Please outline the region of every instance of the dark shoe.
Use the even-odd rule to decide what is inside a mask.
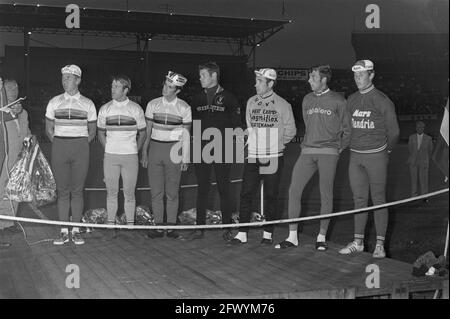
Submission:
[[[17,233],[21,232],[21,228],[20,230],[19,228],[16,224],[14,225],[3,229],[4,232],[11,234]]]
[[[425,203],[429,203],[429,199],[428,198],[424,198],[426,199],[423,199],[424,204]]]
[[[246,244],[248,242],[243,242],[239,239],[238,238],[234,238],[226,244],[229,246],[237,246],[242,244]]]
[[[293,247],[297,247],[298,246],[289,241],[285,240],[276,245],[275,246],[276,249],[284,249]]]
[[[266,245],[272,245],[273,243],[273,239],[270,239],[264,238],[261,240],[261,244]]]
[[[164,237],[164,231],[160,230],[156,230],[150,229],[152,230],[149,230],[146,236],[147,238],[151,239],[160,238]]]
[[[81,245],[85,243],[84,239],[81,236],[80,232],[72,232],[71,237],[73,238],[71,238],[74,244],[77,245]]]
[[[326,251],[328,248],[328,246],[326,242],[316,242],[316,250],[321,251]]]
[[[167,237],[175,239],[181,239],[184,237],[175,230],[168,230],[166,234]]]
[[[190,240],[203,239],[204,237],[204,231],[202,230],[196,230],[190,234],[189,237]]]
[[[223,239],[228,242],[230,242],[233,238],[232,232],[229,230],[225,230],[222,236],[223,236]]]
[[[68,242],[69,242],[70,238],[68,233],[65,233],[61,232],[59,237],[53,240],[53,244],[56,245],[63,245]]]
[[[102,241],[107,242],[112,240],[116,238],[117,236],[117,231],[114,229],[106,229],[108,230],[104,230],[103,235]]]

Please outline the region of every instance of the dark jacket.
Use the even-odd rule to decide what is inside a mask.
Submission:
[[[236,97],[230,92],[224,89],[219,85],[212,101],[211,105],[208,105],[206,90],[203,90],[193,98],[191,105],[193,120],[201,120],[201,129],[202,133],[206,129],[212,127],[219,129],[221,132],[225,132],[225,128],[232,128],[241,127],[240,109]]]

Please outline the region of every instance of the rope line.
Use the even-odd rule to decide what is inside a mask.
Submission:
[[[136,229],[143,230],[158,229],[163,230],[204,229],[219,229],[228,228],[251,227],[257,227],[272,224],[279,224],[294,223],[329,218],[347,215],[351,215],[398,205],[450,192],[448,187],[434,192],[383,204],[357,209],[350,210],[327,214],[287,219],[283,219],[271,221],[230,224],[195,225],[172,225],[166,226],[132,225],[117,225],[101,224],[81,223],[43,220],[31,218],[15,217],[12,216],[0,215],[0,219],[21,222],[27,222],[40,224],[79,227],[114,229]]]
[[[106,191],[106,188],[86,188],[83,190],[88,191]],[[198,187],[198,184],[190,184],[186,185],[181,185],[180,188],[194,188]],[[147,191],[151,189],[150,187],[139,187],[135,189],[138,191]],[[243,181],[242,179],[234,179],[236,180],[231,180],[230,183],[239,183]],[[211,185],[217,185],[217,182],[212,182]],[[120,190],[123,190],[123,188],[120,188]]]

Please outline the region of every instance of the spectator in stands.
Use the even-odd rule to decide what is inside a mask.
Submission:
[[[373,82],[375,75],[373,62],[369,60],[360,60],[352,67],[355,82],[359,90],[348,98],[347,105],[352,120],[352,132],[350,142],[350,153],[349,174],[350,184],[353,194],[355,209],[367,207],[370,193],[374,205],[380,205],[386,203],[386,192],[387,170],[389,155],[398,140],[399,130],[394,104],[386,95],[374,87]],[[369,213],[365,212],[354,215],[355,228],[354,235],[354,241],[338,252],[346,255],[364,251],[365,230]],[[388,209],[378,209],[374,213],[377,242],[373,254],[373,258],[382,258],[386,256],[384,247],[385,237],[388,221]]]
[[[166,198],[167,223],[176,225],[179,205],[179,189],[182,172],[187,170],[190,159],[190,129],[192,122],[191,107],[183,100],[177,97],[188,80],[180,74],[170,71],[165,78],[161,97],[152,100],[148,103],[145,114],[147,122],[147,135],[141,155],[141,163],[143,167],[148,167],[148,177],[151,195],[152,210],[157,224],[162,224],[164,215],[164,194]],[[181,142],[181,163],[171,156],[171,151],[175,148],[179,149]],[[156,238],[164,236],[164,231],[150,230],[147,235],[148,238]],[[176,230],[168,230],[167,237],[177,239],[183,239]]]
[[[97,115],[94,103],[89,99],[81,95],[78,88],[81,82],[81,69],[75,65],[67,65],[61,69],[62,77],[62,83],[65,93],[56,96],[49,101],[46,111],[46,133],[52,144],[51,166],[55,177],[58,197],[57,204],[60,221],[70,222],[70,211],[72,214],[72,222],[81,222],[82,213],[84,206],[83,192],[89,166],[89,142],[95,138],[97,123]],[[62,227],[60,236],[52,242],[56,245],[63,245],[70,240],[68,227]],[[85,244],[81,235],[78,227],[72,227],[71,238],[75,245]]]
[[[417,188],[417,177],[419,177],[419,182],[422,195],[428,193],[429,160],[433,150],[433,142],[431,136],[424,133],[425,127],[425,123],[419,120],[416,124],[416,133],[409,136],[408,148],[409,150],[409,157],[407,162],[409,165],[411,180],[411,196],[415,196],[419,195]]]
[[[107,200],[108,224],[115,224],[116,216],[118,209],[118,201],[119,183],[120,177],[122,177],[124,198],[124,209],[127,222],[128,225],[134,225],[135,206],[136,202],[135,197],[135,190],[137,181],[139,164],[138,153],[142,147],[146,136],[146,124],[143,110],[138,104],[130,100],[127,96],[131,88],[131,80],[125,75],[113,76],[111,87],[111,92],[112,100],[101,107],[99,111],[97,124],[99,141],[105,149],[103,169],[104,167],[104,179],[107,191]],[[110,240],[114,237],[115,233],[109,230],[105,239]]]
[[[233,129],[241,125],[239,104],[234,94],[226,90],[219,85],[220,69],[218,65],[214,62],[209,62],[199,66],[199,73],[201,85],[203,90],[193,98],[192,107],[193,125],[196,125],[196,120],[201,126],[201,133],[208,128],[215,128],[219,130],[221,134],[221,141],[214,140],[216,143],[214,149],[215,153],[211,161],[205,159],[201,156],[200,163],[195,163],[195,168],[198,185],[197,196],[197,225],[203,225],[206,223],[206,206],[211,185],[210,177],[212,168],[214,168],[216,179],[220,197],[220,203],[223,224],[231,223],[230,172],[232,164],[226,162],[225,150],[233,145],[226,145],[225,133],[225,129],[229,128]],[[191,233],[189,238],[194,239],[199,239],[204,237],[204,230],[198,230]],[[227,241],[232,240],[232,235],[230,231],[226,230],[223,234],[223,238]],[[200,152],[201,155],[204,147],[208,145],[212,140],[201,140],[202,146]],[[218,149],[222,146],[222,150]]]
[[[30,135],[28,124],[28,117],[20,102],[18,102],[9,107],[9,111],[5,110],[1,110],[0,147],[0,215],[15,216],[17,209],[17,203],[7,200],[3,200],[4,190],[5,184],[8,178],[8,173],[16,160],[21,147],[22,142],[24,138]],[[0,77],[0,106],[1,108],[17,100],[18,94],[18,86],[16,81],[12,80],[4,80]],[[0,220],[0,236],[6,231],[16,231],[13,221]],[[0,247],[7,247],[11,243],[0,241]]]

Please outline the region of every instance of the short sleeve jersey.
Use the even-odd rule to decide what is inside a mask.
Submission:
[[[146,124],[143,110],[139,105],[128,99],[127,100],[120,102],[113,100],[102,106],[99,112],[97,126],[99,130],[106,131],[106,139],[105,152],[111,154],[138,154],[136,137],[138,131],[145,130]]]
[[[170,102],[167,101],[164,97],[160,97],[153,100],[148,103],[145,115],[147,121],[152,122],[152,128],[151,139],[166,142],[177,141],[181,140],[183,126],[190,125],[192,122],[192,115],[190,106],[186,102],[181,99],[177,98]]]
[[[85,97],[78,92],[78,93],[72,96],[66,93],[57,96],[51,99],[48,104],[46,110],[46,118],[49,120],[54,122],[54,136],[59,137],[88,137],[88,123],[95,122],[97,121],[97,115],[94,103],[89,99]]]

